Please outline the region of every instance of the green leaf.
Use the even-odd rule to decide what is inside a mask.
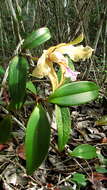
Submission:
[[[95,125],[99,126],[106,125],[107,125],[107,115],[106,115],[104,116],[103,116],[98,120],[95,122]]]
[[[58,147],[60,151],[64,151],[63,150],[69,139],[70,134],[71,130],[71,119],[69,109],[64,107],[60,107],[56,105],[55,109],[56,121],[57,126],[58,130]]]
[[[24,41],[23,45],[22,46],[23,49],[31,49],[36,47],[42,44],[51,38],[51,35],[49,29],[46,27],[44,27],[39,29],[35,31],[34,31],[30,34],[29,35]]]
[[[47,101],[51,103],[60,105],[65,106],[72,106],[84,104],[93,100],[97,98],[98,94],[98,89],[99,89],[97,85],[93,82],[87,81],[81,81],[79,82],[74,82],[66,84],[58,88],[49,96]]]
[[[8,115],[6,116],[1,120],[0,125],[0,132],[1,130],[0,135],[0,143],[4,143],[9,140],[9,139],[11,136],[11,131],[12,127],[11,116]]]
[[[23,104],[25,97],[26,87],[27,73],[28,63],[26,59],[24,57],[20,56],[15,56],[11,61],[9,67],[9,73],[8,77],[9,89],[11,99],[11,103],[10,107],[12,107],[14,109],[20,109]]]
[[[78,146],[71,152],[70,151],[70,156],[72,156],[84,159],[92,159],[96,157],[97,157],[96,148],[88,144],[82,144]]]
[[[34,109],[31,115],[27,124],[26,134],[25,143],[26,161],[27,174],[31,175],[41,164],[45,158],[48,152],[49,145],[50,139],[50,125],[46,115],[46,113],[42,106],[43,105],[38,104]]]
[[[106,170],[105,166],[96,166],[95,168],[98,173],[107,173],[107,168]]]
[[[3,75],[5,72],[4,68],[1,66],[0,67],[0,75]]]
[[[28,81],[26,84],[26,88],[30,91],[35,94],[37,94],[37,91],[33,83],[31,82],[33,81]]]
[[[71,182],[72,181],[76,182],[79,186],[86,186],[87,182],[86,184],[87,179],[86,179],[85,175],[78,173],[74,173],[73,176],[73,178],[71,178]]]

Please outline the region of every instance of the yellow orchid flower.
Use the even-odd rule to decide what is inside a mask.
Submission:
[[[74,45],[77,41],[81,42],[81,40],[79,37],[79,40],[75,40],[69,43],[62,43],[56,46],[51,47],[47,50],[44,50],[42,55],[38,60],[36,68],[33,71],[32,75],[36,77],[41,78],[48,76],[50,78],[52,85],[53,91],[57,88],[62,84],[63,84],[64,80],[66,77],[71,78],[72,81],[75,81],[79,72],[75,72],[71,70],[68,66],[68,59],[63,55],[67,54],[74,62],[78,62],[79,60],[83,60],[83,61],[91,57],[93,50],[92,48],[88,46],[84,47],[82,45],[78,46],[71,45],[74,43]],[[58,78],[54,68],[52,64],[56,63],[60,66],[62,73],[61,80],[62,81],[58,82]],[[82,39],[83,37],[83,36],[81,37]]]

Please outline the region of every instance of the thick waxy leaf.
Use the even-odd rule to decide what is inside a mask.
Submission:
[[[36,88],[35,87],[33,83],[31,82],[33,81],[28,81],[26,84],[26,88],[30,91],[35,94],[37,94]]]
[[[22,48],[25,49],[31,49],[36,47],[42,44],[51,38],[51,35],[49,29],[46,27],[42,28],[41,28],[35,31],[34,31],[30,34],[29,35],[24,41]]]
[[[56,105],[55,109],[56,121],[57,126],[58,130],[58,147],[60,151],[64,151],[63,150],[69,139],[70,134],[71,130],[71,119],[69,109],[64,107],[60,107]]]
[[[107,115],[103,116],[102,115],[101,119],[98,120],[94,123],[99,126],[106,125],[107,125]]]
[[[11,120],[11,116],[7,115],[9,116],[5,116],[3,120],[1,120],[0,125],[0,143],[6,143],[4,142],[8,141],[9,137],[10,139],[11,133],[10,134],[12,126]]]
[[[84,159],[92,159],[96,157],[97,157],[96,148],[95,147],[88,144],[82,144],[78,146],[71,152],[70,151],[70,155],[76,157]]]
[[[28,65],[27,61],[24,57],[20,56],[15,56],[11,61],[9,67],[9,75],[8,77],[9,89],[11,100],[11,107],[16,109],[20,109],[20,108],[22,105],[24,101],[25,97],[26,83],[27,75],[27,71]]]
[[[47,154],[49,146],[50,138],[50,125],[46,115],[45,111],[41,105],[39,103],[34,109],[29,119],[27,126],[26,133],[25,144],[26,162],[27,174],[31,175],[41,164],[45,158]]]
[[[98,89],[99,89],[97,85],[93,82],[85,81],[80,81],[78,82],[74,82],[66,84],[55,90],[54,93],[52,93],[49,97],[47,101],[51,103],[52,103],[64,106],[73,106],[83,104],[93,100],[97,98],[98,94]]]

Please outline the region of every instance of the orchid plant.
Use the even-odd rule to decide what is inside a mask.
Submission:
[[[97,98],[98,94],[98,86],[94,82],[88,81],[77,81],[77,76],[81,72],[75,71],[74,62],[84,61],[87,59],[91,58],[93,50],[90,46],[76,45],[82,42],[85,37],[82,33],[78,38],[68,43],[62,43],[55,46],[50,47],[46,50],[44,50],[42,56],[37,60],[37,64],[34,69],[30,77],[32,76],[37,78],[41,78],[48,77],[52,86],[52,90],[50,91],[50,95],[44,99],[36,98],[34,107],[33,111],[30,116],[27,123],[25,135],[25,145],[26,163],[27,173],[30,175],[40,166],[46,156],[48,152],[50,142],[51,128],[51,124],[52,118],[49,119],[48,108],[49,107],[45,105],[55,104],[54,109],[52,112],[55,112],[55,121],[58,132],[58,143],[57,147],[59,151],[63,151],[70,138],[72,125],[71,122],[71,114],[69,108],[71,106],[76,106],[84,104]],[[20,48],[19,53],[12,58],[9,65],[8,81],[10,97],[11,101],[10,102],[9,110],[19,110],[24,105],[28,90],[33,94],[38,97],[39,95],[37,92],[35,84],[33,84],[32,79],[28,82],[28,65],[31,61],[37,59],[30,55],[28,60],[27,51],[28,48],[29,50],[38,46],[50,39],[51,35],[48,28],[44,27],[37,30],[31,33],[24,41]],[[80,147],[71,155],[75,157],[77,153],[80,154]],[[93,151],[92,147],[88,147],[92,150],[91,158],[96,156],[95,149]],[[56,69],[56,63],[59,69]],[[58,73],[60,73],[60,80],[58,74]],[[69,79],[67,83],[65,79]],[[8,117],[6,121],[7,123]]]

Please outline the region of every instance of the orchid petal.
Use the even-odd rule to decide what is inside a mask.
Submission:
[[[46,61],[47,51],[45,50],[42,55],[39,59],[37,63],[37,65],[33,71],[32,76],[39,78],[44,78],[42,77],[47,76],[51,69],[49,65],[45,63],[47,62]]]
[[[82,45],[78,46],[74,47],[76,46],[70,45],[66,45],[68,46],[64,46],[57,49],[57,51],[63,54],[65,54],[69,55],[69,56],[74,62],[78,62],[79,60],[83,60],[83,61],[91,57],[93,50],[92,48],[88,46],[84,47]]]
[[[53,63],[48,60],[47,57],[48,57],[47,55],[47,51],[45,50],[42,55],[39,59],[37,63],[37,65],[33,71],[32,76],[39,78],[42,78],[48,76],[51,82],[53,91],[57,88],[58,84],[58,80],[57,75],[53,67]]]
[[[61,63],[66,65],[67,63],[67,62],[66,58],[62,55],[63,54],[57,51],[54,51],[54,52],[50,54],[49,59],[53,62],[60,64]]]
[[[77,38],[70,42],[66,44],[70,45],[74,45],[78,44],[82,42],[84,38],[84,34],[82,32]]]

